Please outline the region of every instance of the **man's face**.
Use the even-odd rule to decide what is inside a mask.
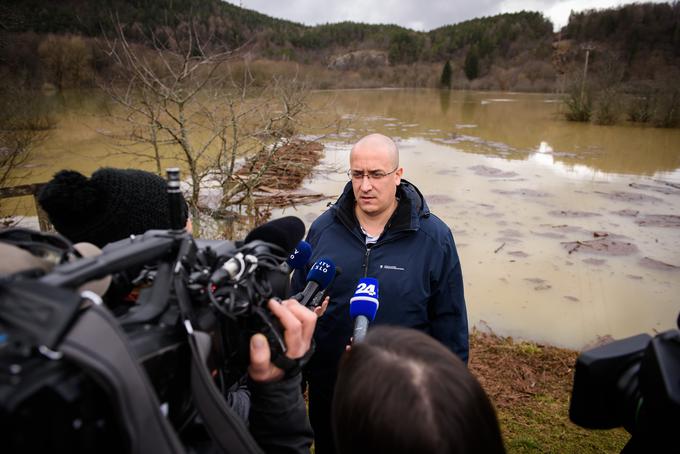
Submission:
[[[403,171],[402,167],[395,171],[396,164],[393,156],[386,149],[366,144],[362,146],[355,146],[351,154],[349,169],[367,174],[374,172],[381,172],[388,175],[381,178],[370,178],[366,176],[362,178],[352,178],[352,184],[357,206],[362,212],[370,216],[376,216],[393,207],[395,199],[396,189],[400,182]]]

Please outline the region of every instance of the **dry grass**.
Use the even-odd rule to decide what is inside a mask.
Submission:
[[[578,352],[527,342],[515,342],[510,338],[503,338],[487,333],[473,332],[470,338],[471,345],[469,367],[489,395],[497,410],[508,453],[618,453],[630,437],[625,430],[596,431],[583,429],[570,422],[568,418],[568,409],[573,379],[573,368]]]

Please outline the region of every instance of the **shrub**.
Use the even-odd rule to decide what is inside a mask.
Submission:
[[[680,126],[680,90],[676,87],[666,91],[663,97],[660,97],[655,113],[653,120],[653,124],[658,127],[670,128]]]
[[[635,122],[646,123],[650,121],[654,112],[656,99],[651,91],[646,93],[637,95],[633,95],[628,103],[627,116],[628,120]]]
[[[622,106],[620,99],[621,92],[615,87],[608,87],[610,88],[605,88],[599,92],[594,107],[592,115],[594,123],[602,125],[612,125],[618,120]]]
[[[585,87],[581,90],[577,84],[575,84],[564,99],[564,103],[567,109],[565,116],[567,120],[572,121],[589,122],[592,114],[592,104],[590,90]]]

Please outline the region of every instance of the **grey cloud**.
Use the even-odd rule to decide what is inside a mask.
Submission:
[[[241,5],[246,8],[255,10],[271,16],[311,25],[349,21],[377,24],[395,24],[418,30],[428,31],[435,28],[485,16],[524,10],[541,12],[552,21],[554,25],[562,26],[566,24],[570,10],[579,11],[591,8],[605,8],[631,2],[619,0],[429,0],[247,0],[242,0]],[[659,3],[665,0],[650,0]],[[237,0],[231,2],[238,5]]]

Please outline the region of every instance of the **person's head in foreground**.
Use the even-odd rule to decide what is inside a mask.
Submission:
[[[66,170],[59,171],[42,189],[38,198],[40,204],[47,213],[56,230],[73,242],[90,242],[101,248],[109,243],[154,229],[170,229],[170,217],[166,181],[158,175],[141,170],[127,169],[101,168],[93,173],[90,179],[76,171]],[[187,204],[183,202],[182,216],[185,223],[188,215]]]
[[[364,342],[354,345],[342,358],[334,394],[332,418],[336,447],[339,454],[384,453],[505,453],[495,411],[483,389],[459,358],[438,342],[426,334],[406,328],[378,326],[370,329]]]

